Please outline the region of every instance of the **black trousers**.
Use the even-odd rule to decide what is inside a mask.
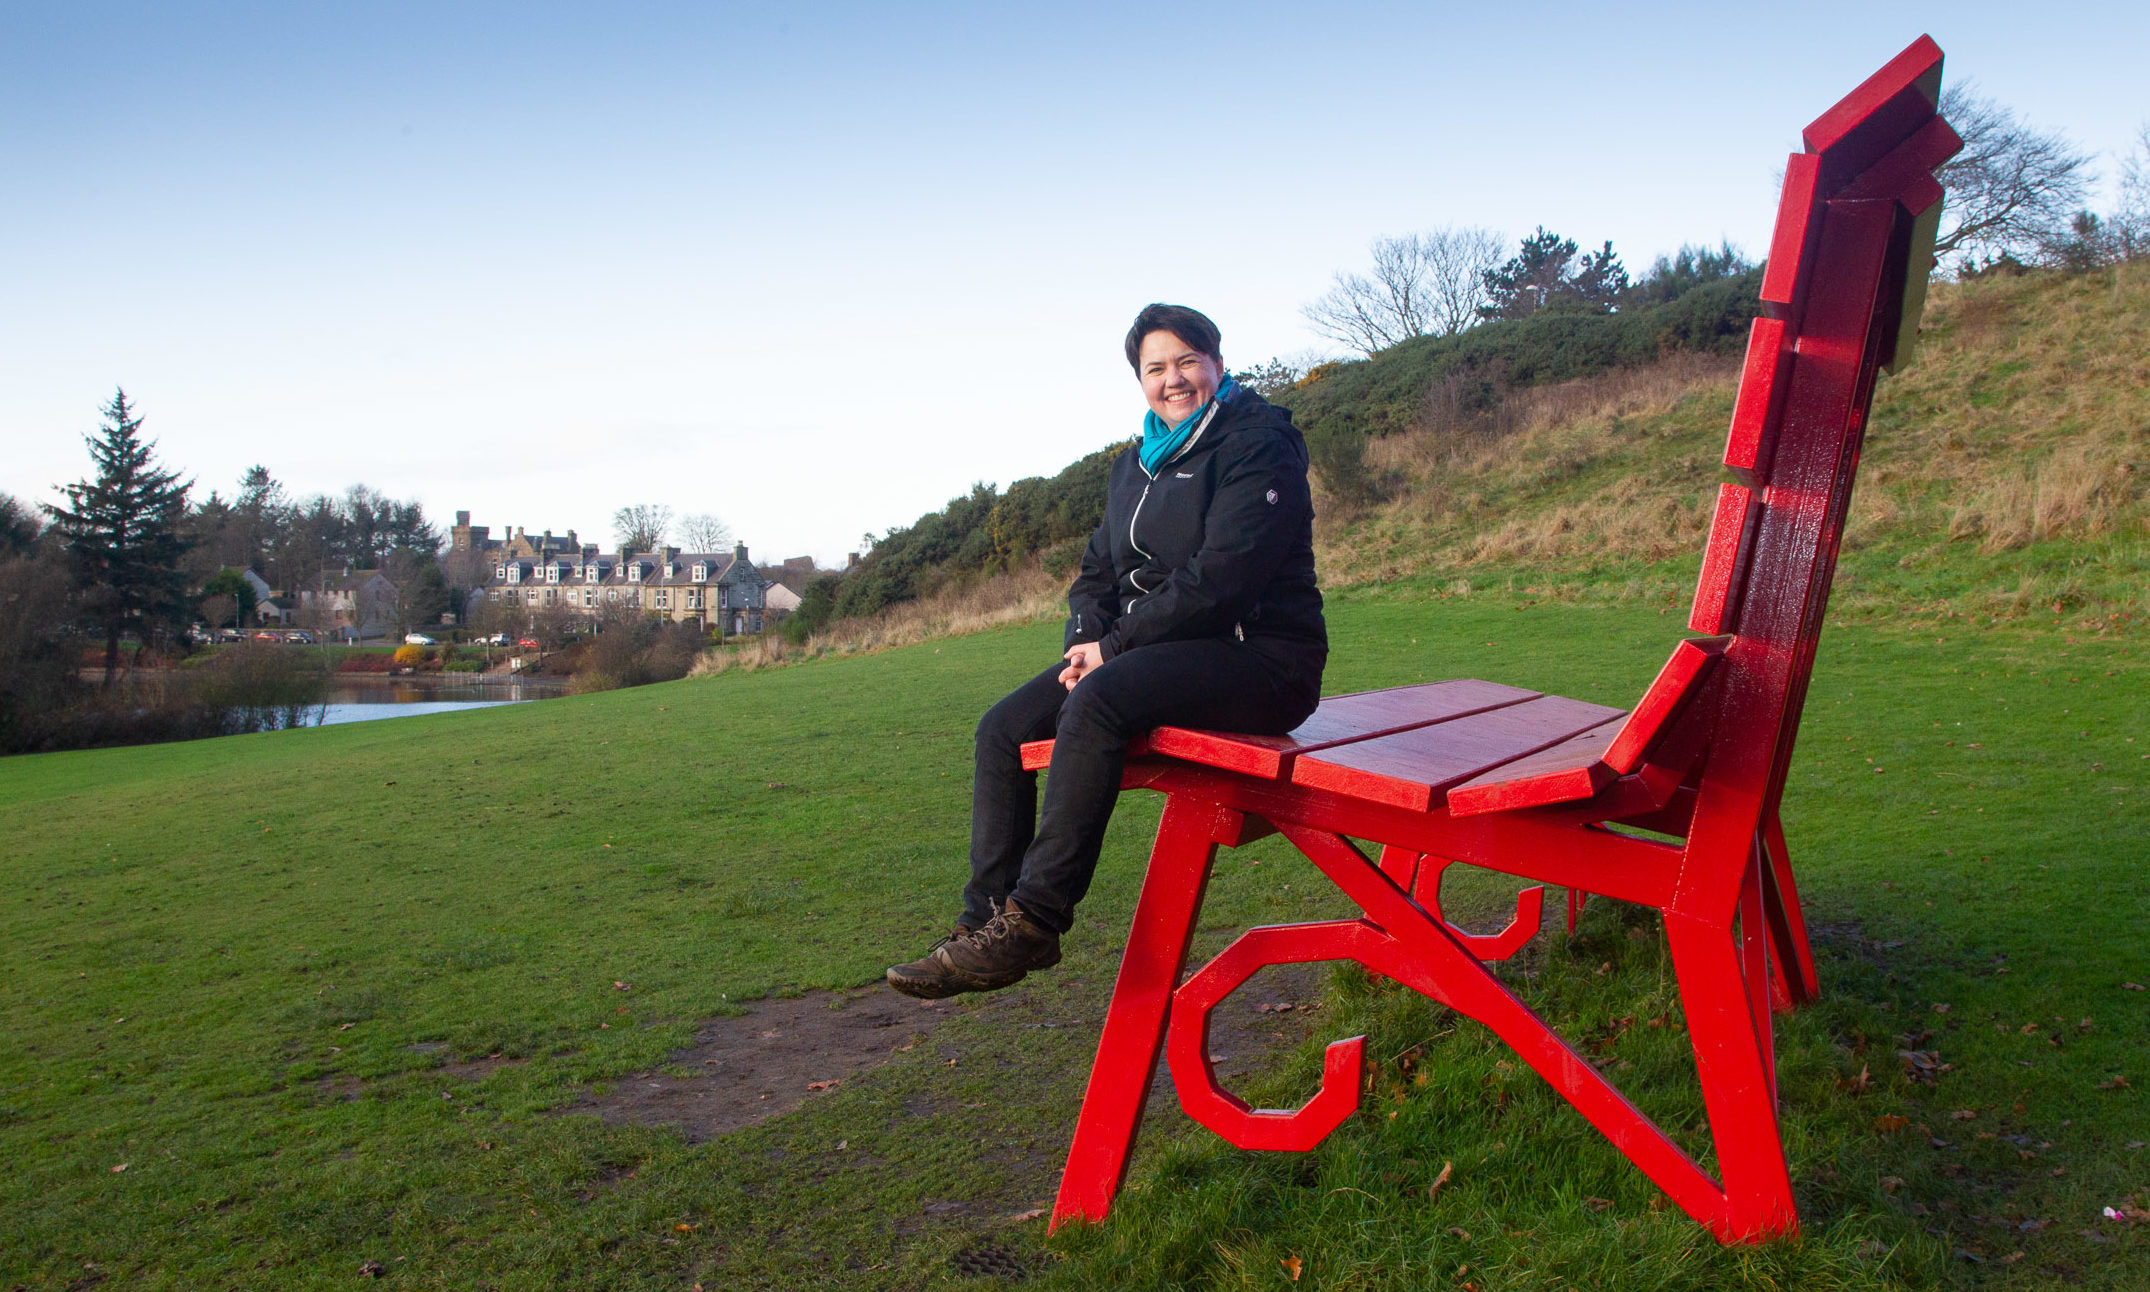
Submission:
[[[1057,680],[1065,662],[1056,663],[994,705],[981,719],[976,734],[970,883],[965,887],[962,923],[975,929],[990,920],[994,904],[1011,896],[1037,922],[1064,933],[1089,886],[1119,792],[1126,744],[1162,724],[1281,735],[1302,723],[1318,704],[1323,648],[1296,646],[1286,650],[1224,638],[1154,644],[1116,657],[1086,675],[1071,692]],[[1036,773],[1021,770],[1020,744],[1048,738],[1055,741],[1040,819]]]

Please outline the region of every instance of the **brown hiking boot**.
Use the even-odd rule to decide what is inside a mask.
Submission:
[[[997,990],[1020,981],[1030,970],[1050,967],[1060,961],[1059,934],[1033,921],[1011,901],[982,929],[946,940],[918,961],[891,967],[886,976],[891,988],[917,998],[938,999],[964,992]]]

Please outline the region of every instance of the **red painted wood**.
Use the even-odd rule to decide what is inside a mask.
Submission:
[[[1167,802],[1135,913],[1052,1217],[1052,1228],[1073,1217],[1102,1220],[1122,1183],[1164,1035],[1170,998],[1177,982],[1214,855],[1218,813],[1229,810],[1193,798],[1173,797]]]
[[[1256,776],[1280,777],[1297,753],[1379,736],[1536,698],[1541,693],[1502,684],[1464,679],[1326,697],[1311,717],[1292,732],[1281,736],[1221,732],[1165,726],[1129,746],[1129,758],[1152,752]],[[1043,770],[1049,766],[1052,740],[1024,743],[1021,756],[1025,770]]]
[[[1485,935],[1472,934],[1447,921],[1441,909],[1440,892],[1446,870],[1453,862],[1445,858],[1431,858],[1418,868],[1410,884],[1398,884],[1411,893],[1414,901],[1433,918],[1440,921],[1473,957],[1482,961],[1509,959],[1535,937],[1542,927],[1544,896],[1544,886],[1533,886],[1518,892],[1516,911],[1509,924],[1496,933]],[[1395,880],[1387,865],[1389,851],[1384,848],[1383,873]]]
[[[1613,772],[1622,776],[1635,770],[1686,704],[1696,696],[1709,673],[1729,644],[1730,638],[1714,637],[1680,641],[1636,708],[1628,716],[1619,733],[1606,752],[1605,762]]]
[[[1805,285],[1802,274],[1820,234],[1820,159],[1812,154],[1795,154],[1787,160],[1784,185],[1760,294],[1761,302],[1768,316],[1796,323]]]
[[[1621,714],[1617,709],[1559,697],[1545,698],[1297,757],[1290,776],[1294,784],[1341,792],[1370,801],[1423,810],[1432,806],[1441,793],[1490,769],[1540,751]]]
[[[1259,970],[1269,965],[1364,958],[1383,934],[1364,920],[1255,928],[1243,934],[1175,992],[1167,1041],[1167,1059],[1179,1101],[1187,1115],[1243,1150],[1308,1151],[1342,1123],[1358,1105],[1365,1037],[1357,1036],[1327,1045],[1321,1090],[1298,1110],[1255,1109],[1219,1086],[1208,1052],[1209,1022],[1215,1007]]]
[[[1793,357],[1787,325],[1780,319],[1758,316],[1752,325],[1723,462],[1750,488],[1759,489],[1766,481],[1782,395]]]
[[[1049,768],[1054,741],[1046,740],[1026,742],[1021,745],[1021,765],[1025,771],[1043,771]],[[1137,737],[1126,747],[1125,756],[1131,759],[1149,753],[1149,737]]]
[[[1882,159],[1889,151],[1933,117],[1938,99],[1943,57],[1941,49],[1924,34],[1806,128],[1802,136],[1807,152],[1822,157],[1822,193],[1833,198],[1847,183]]]
[[[1714,635],[1734,631],[1733,612],[1761,510],[1752,491],[1742,484],[1721,484],[1690,614],[1689,626],[1693,631]]]
[[[1462,679],[1325,698],[1304,724],[1285,736],[1248,735],[1163,726],[1150,735],[1151,752],[1253,775],[1281,777],[1298,755],[1419,727],[1539,698],[1538,692],[1495,683]]]
[[[1930,123],[1937,53],[1923,40],[1815,125],[1818,152],[1792,160],[1764,297],[1783,328],[1752,443],[1775,446],[1746,465],[1762,488],[1761,507],[1743,507],[1751,556],[1733,559],[1718,622],[1738,629],[1726,642],[1682,644],[1633,715],[1552,696],[1278,758],[1279,777],[1152,754],[1131,761],[1126,782],[1165,792],[1168,801],[1054,1219],[1103,1217],[1119,1182],[1163,1035],[1190,1114],[1254,1148],[1304,1148],[1348,1114],[1362,1052],[1354,1038],[1330,1047],[1322,1092],[1297,1112],[1254,1111],[1217,1088],[1204,1041],[1209,1011],[1262,963],[1332,957],[1354,960],[1487,1025],[1689,1215],[1727,1243],[1796,1232],[1798,1222],[1776,1116],[1771,1009],[1813,996],[1813,963],[1777,815],[1825,611],[1876,372],[1916,322],[1935,210],[1917,211],[1929,183],[1915,171],[1948,142]],[[1510,928],[1487,940],[1460,933],[1439,916],[1440,872],[1458,862],[1565,886],[1573,914],[1592,893],[1661,910],[1721,1178],[1713,1180],[1481,964],[1487,950],[1509,954],[1538,927],[1543,889],[1529,890]],[[1173,995],[1213,846],[1256,833],[1271,823],[1368,917],[1250,935]],[[1575,802],[1516,803],[1474,815],[1456,810],[1476,789],[1514,794],[1522,783],[1586,788],[1625,764],[1635,769]],[[1678,844],[1601,828],[1612,820],[1685,835]],[[1345,835],[1383,846],[1378,868]]]
[[[1590,798],[1618,778],[1603,757],[1626,723],[1625,715],[1601,724],[1542,751],[1503,766],[1448,790],[1444,804],[1451,815],[1459,817]]]

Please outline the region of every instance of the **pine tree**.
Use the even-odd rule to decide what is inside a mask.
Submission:
[[[69,557],[88,612],[104,629],[106,640],[104,685],[109,688],[117,670],[121,634],[133,625],[145,641],[158,621],[185,612],[186,580],[180,564],[189,543],[182,530],[190,481],[180,483],[178,473],[156,466],[153,445],[140,439],[141,422],[121,389],[101,411],[105,424],[96,436],[85,436],[96,476],[64,487],[68,505],[44,507]]]

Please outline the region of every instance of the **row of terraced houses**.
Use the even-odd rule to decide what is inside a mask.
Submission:
[[[797,597],[791,590],[762,576],[742,543],[726,553],[688,552],[669,546],[646,552],[602,553],[596,546],[579,544],[572,530],[564,538],[550,533],[534,536],[514,527],[501,539],[490,538],[489,526],[471,526],[468,512],[459,511],[451,534],[449,559],[474,565],[480,577],[472,582],[472,611],[480,601],[520,603],[532,611],[560,605],[593,616],[608,607],[633,609],[681,622],[695,621],[733,634],[761,632],[767,615],[797,607]]]

